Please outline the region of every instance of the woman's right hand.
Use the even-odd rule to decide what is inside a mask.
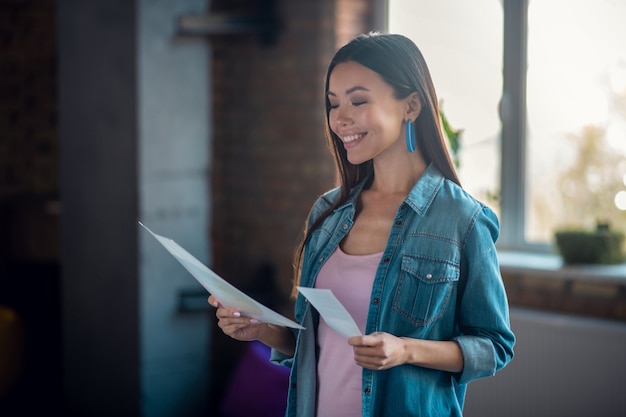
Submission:
[[[226,307],[221,304],[218,299],[211,295],[207,301],[216,308],[216,315],[220,329],[228,336],[239,341],[252,341],[257,340],[289,356],[293,356],[295,348],[295,338],[293,333],[285,327],[266,323],[262,323],[253,318],[242,316],[238,310]]]
[[[253,318],[242,316],[238,310],[225,307],[211,294],[208,301],[212,306],[216,307],[216,316],[218,319],[218,325],[224,333],[234,339],[241,341],[252,341],[261,339],[263,334],[267,329],[268,324],[262,323]]]

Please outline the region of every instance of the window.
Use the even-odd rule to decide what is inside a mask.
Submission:
[[[626,28],[620,21],[626,14],[626,3],[613,0],[582,1],[572,0],[476,0],[469,2],[450,0],[388,0],[388,27],[390,32],[402,33],[413,39],[425,55],[445,114],[453,127],[463,129],[459,173],[465,189],[492,207],[499,215],[503,226],[499,247],[528,250],[550,250],[554,231],[564,227],[595,227],[597,222],[607,222],[614,228],[626,231],[626,50],[623,46]]]
[[[474,195],[498,211],[500,119],[498,113],[498,105],[502,92],[502,9],[498,0],[474,0],[470,2],[460,2],[456,0],[390,0],[389,5],[389,31],[403,34],[413,40],[421,50],[428,64],[443,112],[453,128],[462,130],[462,146],[460,150],[458,172],[463,186]]]
[[[527,183],[526,240],[547,242],[556,227],[595,227],[596,222],[607,222],[626,231],[626,212],[617,208],[615,199],[619,192],[626,189],[624,178],[626,171],[626,50],[624,43],[626,28],[623,21],[626,16],[626,2],[610,0],[580,1],[562,0],[532,0],[528,6],[527,136],[527,152],[526,179]]]

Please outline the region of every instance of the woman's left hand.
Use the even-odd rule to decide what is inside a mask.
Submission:
[[[388,333],[381,332],[377,332],[369,335],[361,336],[355,336],[348,339],[348,343],[354,348],[354,357],[357,364],[367,369],[376,370],[383,370],[406,363],[407,347],[406,340],[402,338],[394,336]]]

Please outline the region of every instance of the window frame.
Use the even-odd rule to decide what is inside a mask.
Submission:
[[[498,247],[503,249],[544,252],[552,251],[553,245],[527,242],[525,235],[527,201],[526,178],[526,147],[527,104],[526,100],[527,72],[528,4],[530,0],[503,0],[503,88],[499,112],[502,128],[501,134],[500,187],[500,218],[502,226]]]

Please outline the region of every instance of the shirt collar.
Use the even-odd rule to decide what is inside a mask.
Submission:
[[[441,172],[431,162],[422,175],[418,180],[409,193],[405,201],[410,207],[420,215],[424,215],[428,209],[438,191],[444,182],[445,178]],[[356,207],[356,200],[370,178],[369,177],[360,181],[353,189],[349,197],[345,203],[337,207],[335,211],[341,210],[349,206]]]
[[[424,215],[444,182],[445,178],[438,168],[431,163],[429,165],[413,187],[405,201],[408,205],[420,215]]]

